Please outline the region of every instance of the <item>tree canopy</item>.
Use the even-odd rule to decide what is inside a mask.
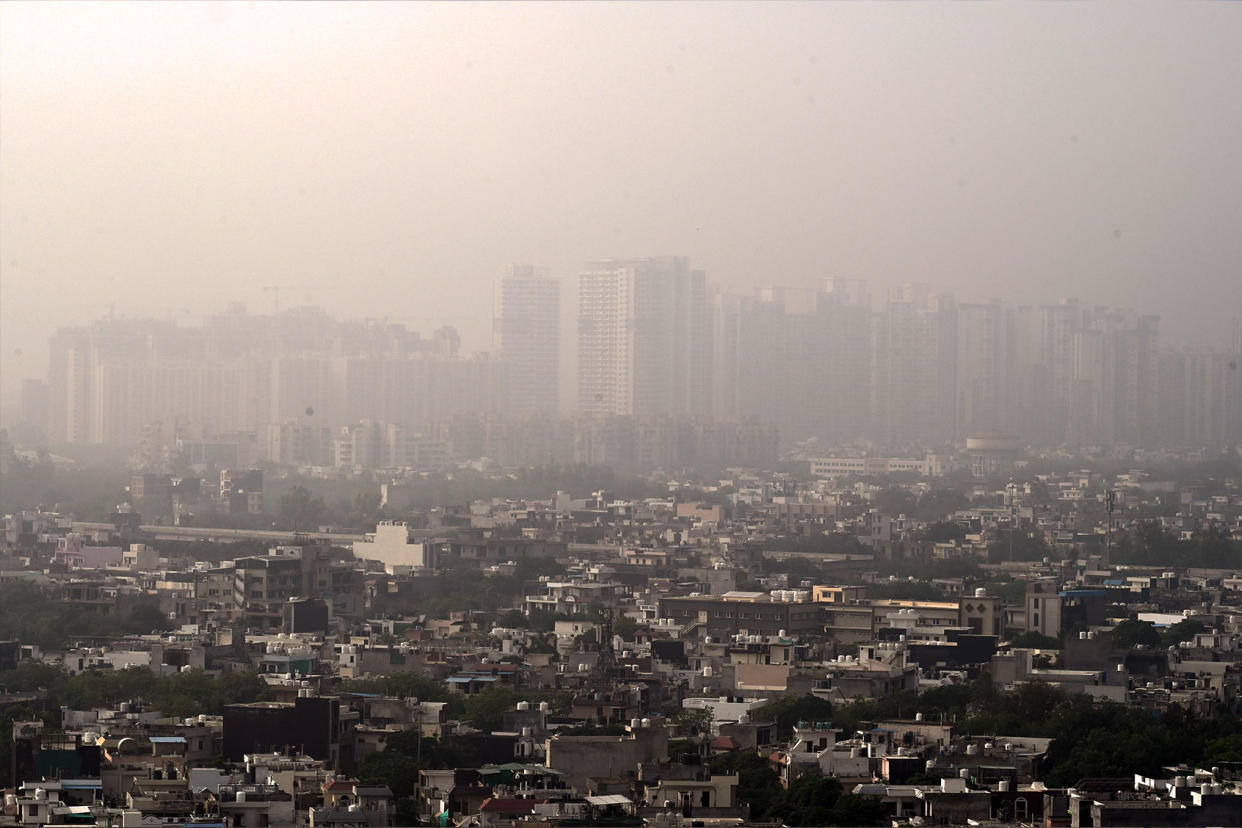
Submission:
[[[1196,531],[1190,539],[1182,540],[1168,531],[1157,521],[1144,521],[1113,539],[1111,561],[1116,564],[1217,568],[1236,568],[1242,565],[1242,543],[1232,539],[1227,528],[1217,524],[1209,524]]]
[[[1131,649],[1141,645],[1152,648],[1160,647],[1163,642],[1161,636],[1152,623],[1140,621],[1133,619],[1127,619],[1117,624],[1112,631],[1113,641],[1113,646],[1119,649]]]

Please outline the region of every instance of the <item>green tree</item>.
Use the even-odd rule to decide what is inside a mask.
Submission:
[[[886,807],[878,797],[862,796],[847,793],[841,796],[834,807],[834,811],[831,824],[845,826],[881,826],[889,824],[889,817]]]
[[[521,610],[513,609],[505,612],[497,616],[496,623],[498,626],[509,629],[525,629],[530,627],[530,620]]]
[[[417,801],[412,797],[396,799],[394,811],[395,817],[395,824],[402,826],[412,826],[420,824],[420,814]]]
[[[122,632],[133,635],[141,635],[172,630],[174,625],[159,608],[158,604],[149,601],[145,601],[135,605],[127,615],[122,625]]]
[[[440,681],[410,673],[402,672],[368,678],[344,680],[339,683],[337,690],[344,693],[369,693],[392,696],[400,698],[415,698],[421,701],[430,701],[445,702],[455,700],[460,702],[461,697],[450,693]]]
[[[779,819],[788,826],[863,826],[886,825],[889,821],[887,811],[878,798],[845,794],[838,779],[809,773],[793,781],[788,788],[777,795],[766,813],[766,817]]]
[[[971,701],[972,689],[970,684],[962,683],[933,688],[926,691],[917,697],[917,711],[928,717],[942,715],[948,716],[957,715],[964,715]]]
[[[26,705],[21,705],[6,708],[0,711],[0,751],[3,755],[12,756],[13,722],[42,720],[49,730],[60,726],[59,718],[52,713],[47,711],[39,712]],[[12,786],[11,771],[12,767],[9,761],[0,762],[0,789]]]
[[[305,486],[297,485],[284,494],[279,500],[279,519],[286,528],[296,531],[304,531],[316,529],[327,511],[322,498],[314,496]]]
[[[376,487],[357,492],[354,496],[351,509],[346,519],[349,526],[361,529],[373,529],[379,519],[381,508],[382,494]]]
[[[1220,763],[1235,763],[1242,762],[1242,733],[1219,737],[1206,742],[1203,765],[1210,767]]]
[[[866,588],[867,596],[873,599],[923,600],[932,601],[944,600],[946,596],[943,591],[924,581],[891,581],[868,584]]]
[[[1034,631],[1028,631],[1017,636],[1011,640],[1011,646],[1016,648],[1039,649],[1059,649],[1063,646],[1059,639]]]
[[[864,551],[856,536],[841,532],[815,533],[803,535],[785,535],[772,538],[765,542],[765,548],[776,551],[788,551],[815,554],[856,554]]]
[[[523,695],[507,687],[493,687],[466,698],[464,719],[474,727],[483,732],[490,732],[501,728],[503,713],[514,708],[517,703],[523,700]]]
[[[422,737],[417,730],[407,730],[391,734],[384,750],[370,755],[361,762],[358,769],[358,780],[370,784],[387,785],[396,796],[398,809],[405,813],[405,818],[398,816],[398,824],[411,825],[410,813],[417,817],[416,804],[411,800],[420,770],[438,768],[476,767],[480,761],[476,750],[470,744],[458,739],[442,740],[430,737]]]
[[[1242,542],[1234,541],[1226,527],[1216,524],[1209,524],[1201,528],[1188,540],[1182,540],[1168,531],[1156,520],[1141,523],[1114,541],[1113,563],[1170,566],[1193,566],[1211,568],[1235,568],[1242,564]]]
[[[757,721],[773,720],[777,723],[778,735],[785,736],[791,734],[794,726],[801,722],[825,722],[831,720],[833,715],[832,703],[810,694],[801,696],[786,696],[761,707],[752,714],[753,719]]]
[[[996,530],[988,544],[988,557],[990,562],[1012,561],[1038,561],[1054,555],[1042,532],[1038,530],[1024,531],[1018,529]]]
[[[1114,647],[1120,649],[1132,649],[1141,645],[1152,648],[1161,646],[1162,642],[1160,634],[1151,622],[1144,622],[1133,619],[1127,619],[1117,624],[1112,631]]]
[[[874,495],[872,502],[876,509],[886,515],[895,516],[904,514],[912,515],[917,504],[917,497],[907,489],[898,487],[890,487]]]
[[[807,774],[793,781],[773,802],[766,813],[767,818],[778,818],[788,826],[826,826],[836,824],[834,808],[844,792],[842,786],[836,778],[812,774]]]
[[[952,522],[937,522],[926,527],[922,534],[923,540],[932,543],[941,543],[964,539],[967,533],[965,527],[960,524]]]
[[[629,616],[622,615],[614,622],[613,629],[615,634],[620,636],[625,641],[633,641],[636,633],[640,626],[638,621]]]
[[[752,818],[759,818],[766,814],[782,790],[779,775],[767,758],[754,751],[739,750],[714,757],[709,764],[713,774],[722,775],[737,774],[739,778],[738,791],[738,799],[749,807]]]
[[[422,769],[419,762],[412,756],[402,752],[386,749],[366,757],[358,768],[358,779],[366,784],[387,785],[397,798],[409,797],[413,794],[418,778],[418,772]]]
[[[514,576],[524,583],[538,580],[542,576],[559,576],[565,574],[566,568],[554,558],[548,557],[531,557],[520,560],[515,568]]]
[[[925,492],[918,498],[913,513],[914,518],[921,521],[940,521],[951,513],[968,507],[970,503],[968,496],[961,489],[951,488],[940,488]]]
[[[995,585],[989,589],[989,593],[996,595],[1004,600],[1007,604],[1015,606],[1021,606],[1024,604],[1026,591],[1026,580],[1015,579],[999,585]]]
[[[1179,645],[1183,642],[1193,640],[1194,636],[1207,630],[1202,623],[1194,619],[1184,619],[1184,620],[1171,625],[1161,633],[1161,644],[1166,647]]]
[[[714,715],[711,707],[697,709],[683,708],[673,719],[680,729],[691,736],[710,736]]]

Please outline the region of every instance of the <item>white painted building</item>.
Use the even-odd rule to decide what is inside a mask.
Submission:
[[[434,548],[429,544],[412,542],[408,526],[405,522],[385,521],[378,524],[374,533],[367,533],[365,541],[358,541],[353,544],[354,558],[381,561],[390,573],[395,567],[434,568],[436,563]]]

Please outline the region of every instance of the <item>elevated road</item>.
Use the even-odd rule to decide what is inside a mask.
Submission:
[[[278,544],[291,544],[297,539],[310,539],[326,541],[338,545],[347,545],[366,539],[360,534],[317,532],[297,532],[225,528],[195,527],[155,525],[142,525],[138,528],[142,534],[156,539],[193,541],[200,540],[219,542],[257,540]],[[71,525],[75,531],[113,530],[113,525],[109,523],[75,522]]]

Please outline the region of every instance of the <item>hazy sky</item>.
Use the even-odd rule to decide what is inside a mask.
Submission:
[[[956,291],[963,300],[1053,301],[1065,295],[1162,314],[1166,339],[1224,345],[1228,318],[1242,309],[1242,5],[1235,3],[1061,3],[255,4],[0,2],[0,353],[4,389],[45,372],[48,331],[101,316],[216,311],[235,298],[257,311],[273,307],[262,285],[284,285],[282,305],[316,302],[348,316],[386,316],[422,329],[453,321],[473,347],[486,344],[492,279],[511,262],[535,262],[568,281],[588,258],[683,253],[724,286],[810,285],[825,274],[869,279],[878,286],[918,279]]]

